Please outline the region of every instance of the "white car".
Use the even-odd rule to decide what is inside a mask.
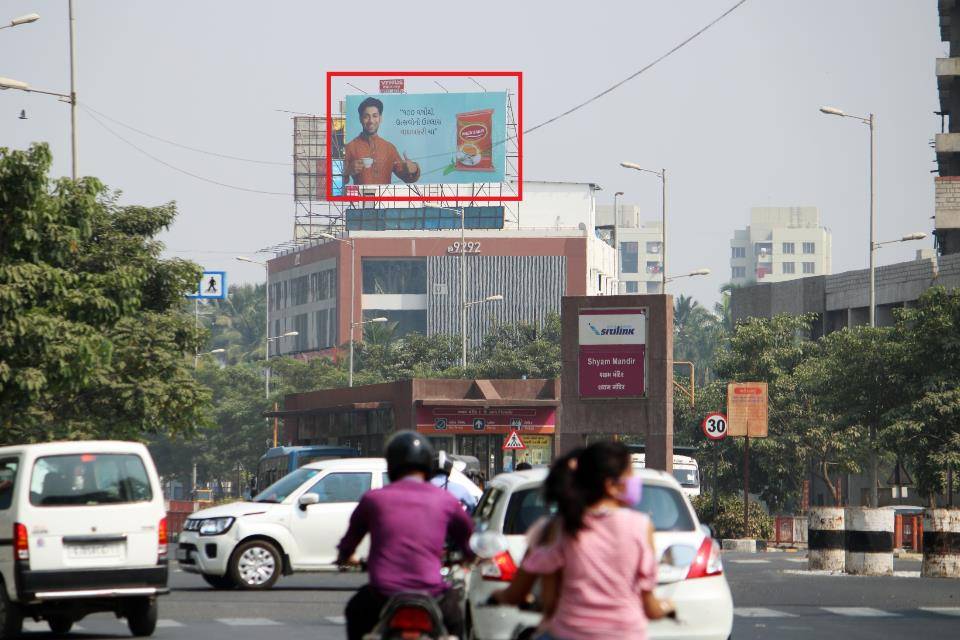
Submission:
[[[643,493],[639,510],[649,513],[655,526],[655,548],[660,560],[656,593],[659,598],[670,599],[676,606],[679,623],[669,620],[651,622],[648,628],[649,638],[656,639],[691,638],[725,640],[732,634],[733,604],[730,590],[723,573],[719,545],[699,523],[695,512],[675,479],[665,472],[649,469],[637,470],[643,478]],[[478,640],[510,640],[536,627],[540,622],[541,614],[510,607],[486,605],[492,592],[503,589],[512,578],[527,549],[526,530],[539,518],[549,513],[542,496],[542,486],[549,470],[535,469],[497,476],[489,482],[475,514],[477,530],[504,534],[509,550],[476,565],[468,581],[467,610],[468,637]]]
[[[337,544],[347,530],[350,517],[362,495],[368,490],[380,488],[389,483],[386,462],[383,458],[347,458],[310,463],[283,477],[248,502],[236,502],[195,512],[186,521],[177,549],[177,560],[184,571],[200,574],[208,584],[216,588],[266,589],[272,587],[281,574],[331,570],[337,558]],[[481,491],[458,470],[453,469],[449,480],[464,487],[476,497]],[[369,542],[365,539],[355,554],[361,558],[366,556]]]
[[[93,612],[112,612],[126,619],[134,636],[152,635],[158,619],[157,595],[168,593],[166,512],[160,483],[149,451],[140,443],[107,441],[79,441],[0,447],[0,546],[0,639],[19,635],[24,618],[45,619],[55,634],[66,634],[78,620]]]

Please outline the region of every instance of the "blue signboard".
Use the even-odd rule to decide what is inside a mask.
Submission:
[[[227,279],[225,271],[205,271],[199,283],[196,291],[192,294],[186,296],[191,299],[227,299]]]

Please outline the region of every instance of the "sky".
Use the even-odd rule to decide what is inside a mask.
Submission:
[[[524,74],[524,125],[539,124],[635,72],[720,15],[737,0],[646,0],[594,2],[488,1],[474,5],[431,0],[409,3],[368,0],[364,3],[147,0],[76,0],[80,174],[96,176],[123,194],[120,202],[152,205],[176,201],[179,218],[163,237],[169,255],[195,260],[208,270],[227,270],[231,282],[263,282],[263,268],[234,260],[292,237],[295,206],[291,196],[256,194],[220,186],[178,172],[126,144],[95,122],[88,108],[154,136],[192,147],[275,164],[228,160],[178,148],[101,120],[156,159],[208,180],[280,194],[291,193],[292,115],[286,111],[321,113],[325,105],[325,71],[385,68],[521,70]],[[833,236],[833,272],[866,267],[868,252],[868,129],[857,121],[819,114],[819,105],[837,106],[852,114],[876,113],[879,133],[879,240],[932,231],[934,154],[929,142],[940,129],[934,59],[947,56],[947,44],[940,43],[936,0],[750,0],[690,44],[613,93],[523,139],[525,178],[598,183],[598,204],[611,204],[615,190],[626,192],[622,202],[640,204],[646,220],[660,217],[657,178],[618,167],[622,160],[668,170],[668,268],[672,275],[707,266],[713,275],[676,281],[670,288],[711,306],[728,277],[732,230],[747,226],[751,206],[816,206]],[[42,14],[36,23],[0,30],[0,76],[29,82],[35,89],[69,91],[67,0],[6,0],[0,4],[0,24],[30,11]],[[52,96],[0,90],[0,147],[25,148],[34,141],[48,141],[54,153],[53,175],[70,174],[69,107]],[[911,259],[917,249],[934,246],[931,237],[881,249],[880,265]],[[450,91],[477,89],[466,80],[443,82]]]

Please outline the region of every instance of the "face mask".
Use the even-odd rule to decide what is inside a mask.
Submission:
[[[640,503],[642,495],[642,478],[637,475],[632,475],[624,481],[625,488],[620,497],[620,501],[625,505],[631,507],[636,507]]]

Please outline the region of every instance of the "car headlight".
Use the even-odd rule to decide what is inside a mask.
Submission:
[[[205,519],[201,521],[199,530],[200,535],[205,536],[219,535],[227,532],[235,521],[235,517],[222,517],[216,518]]]

